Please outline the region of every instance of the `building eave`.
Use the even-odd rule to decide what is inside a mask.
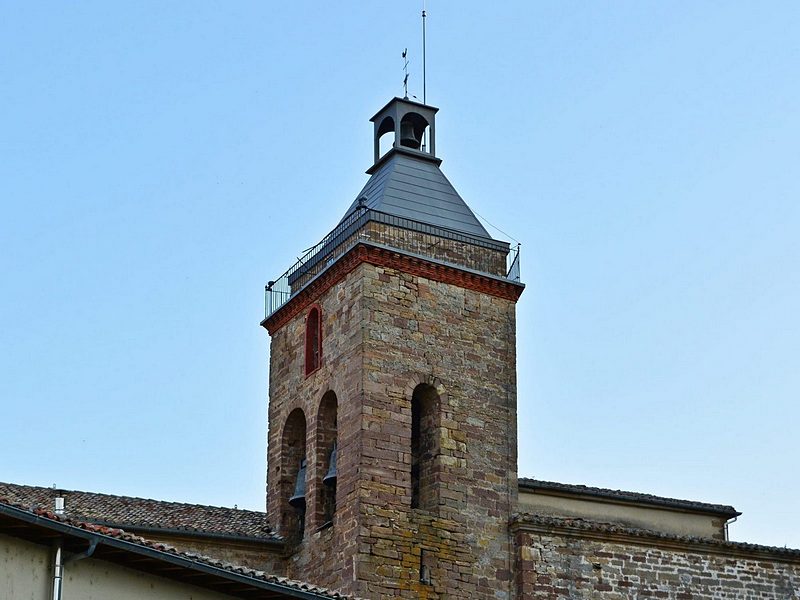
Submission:
[[[310,588],[315,586],[295,582],[279,583],[254,576],[252,570],[231,565],[212,564],[209,559],[175,551],[169,551],[167,546],[151,542],[147,545],[116,537],[110,533],[120,534],[124,532],[107,528],[108,534],[100,526],[90,526],[92,529],[61,521],[47,514],[38,514],[0,502],[0,533],[40,544],[49,545],[59,539],[68,553],[83,552],[90,543],[97,543],[93,558],[110,562],[169,579],[212,590],[235,597],[268,600],[298,598],[309,600],[316,600],[346,597],[336,593],[322,593],[308,589],[301,589],[304,585]]]
[[[285,548],[285,541],[281,539],[212,532],[188,529],[144,526],[133,523],[122,523],[102,521],[91,521],[96,525],[119,528],[132,533],[147,535],[161,535],[192,540],[206,540],[223,541],[235,544],[249,546],[257,546],[273,552],[283,552]]]

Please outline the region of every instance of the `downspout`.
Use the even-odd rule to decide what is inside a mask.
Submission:
[[[64,562],[64,566],[92,556],[97,546],[98,542],[96,539],[92,539],[89,546],[86,551],[73,555]]]
[[[92,539],[89,546],[86,551],[74,555],[65,561],[63,558],[63,540],[60,538],[56,545],[54,558],[52,600],[62,600],[62,595],[64,566],[92,556],[98,544],[98,539]],[[60,497],[55,499],[55,513],[58,515],[64,515],[64,499]]]
[[[738,520],[738,516],[733,518],[726,521],[724,525],[724,535],[725,541],[730,541],[729,532],[729,525],[737,521]]]
[[[63,568],[62,557],[63,549],[61,540],[58,540],[55,550],[53,577],[52,600],[61,600],[62,580]]]
[[[63,573],[63,540],[59,539],[56,543],[53,566],[53,577],[52,600],[61,600],[62,583]],[[56,497],[54,501],[54,511],[56,515],[60,516],[64,514],[64,497]]]
[[[53,585],[52,600],[61,600],[62,596],[63,580],[64,566],[92,556],[97,546],[98,542],[96,539],[92,539],[89,546],[86,551],[73,555],[65,561],[63,559],[63,543],[60,539],[56,546],[54,561],[54,568]]]

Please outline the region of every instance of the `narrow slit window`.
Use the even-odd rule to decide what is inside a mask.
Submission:
[[[437,478],[440,450],[438,437],[440,401],[439,396],[434,387],[421,383],[414,390],[411,401],[411,508],[430,511],[436,508],[439,498]]]
[[[322,335],[321,337],[321,309],[317,306],[313,306],[308,314],[306,321],[305,354],[305,374],[308,375],[315,371],[320,367],[321,361]]]

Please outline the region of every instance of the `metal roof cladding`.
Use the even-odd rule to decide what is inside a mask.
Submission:
[[[491,237],[437,165],[426,158],[414,156],[411,151],[404,151],[394,148],[380,160],[374,172],[343,217],[342,222],[359,206],[359,199],[366,197],[366,207],[393,215],[418,221],[436,226],[490,239]]]

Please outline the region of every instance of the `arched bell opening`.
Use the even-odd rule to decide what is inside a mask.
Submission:
[[[323,395],[319,407],[316,421],[317,425],[316,436],[316,487],[317,491],[315,516],[317,523],[323,526],[333,523],[336,510],[336,493],[338,477],[337,460],[338,447],[337,440],[337,423],[338,401],[336,395],[333,391],[328,391]]]
[[[439,468],[441,449],[440,433],[441,419],[441,400],[436,388],[428,384],[423,383],[416,386],[413,392],[411,402],[411,509],[433,510],[438,506],[439,498],[437,477]]]
[[[302,410],[298,408],[291,412],[285,423],[282,436],[280,474],[279,482],[281,503],[281,532],[288,540],[299,541],[304,537],[306,508],[306,474],[307,470],[306,457],[306,417]]]
[[[391,117],[386,117],[381,122],[376,132],[376,160],[384,155],[395,146],[395,120]]]

